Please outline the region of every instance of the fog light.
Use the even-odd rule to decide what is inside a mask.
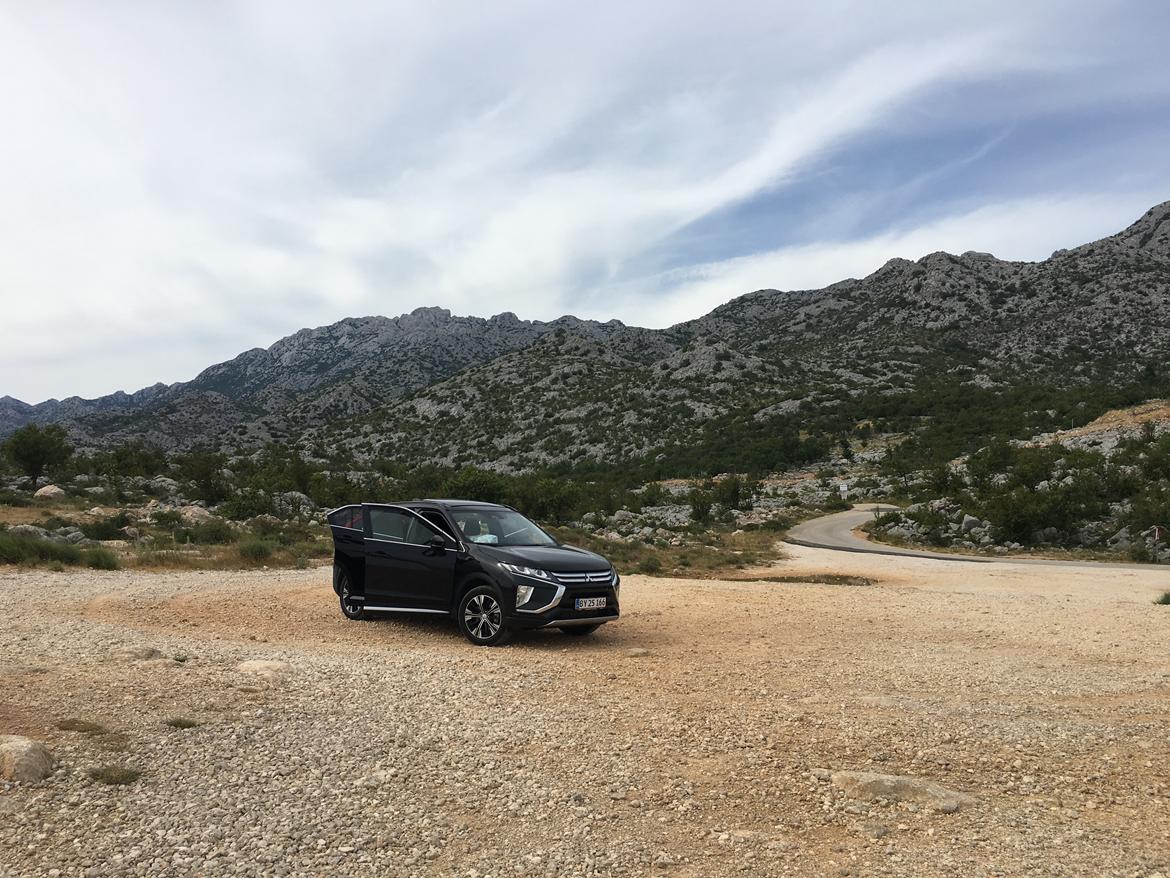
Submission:
[[[517,592],[516,603],[517,607],[521,606],[527,603],[531,598],[535,587],[531,585],[518,584],[516,587]]]

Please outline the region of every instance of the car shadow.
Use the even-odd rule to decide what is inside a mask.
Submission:
[[[558,629],[515,630],[506,647],[548,651],[565,648],[586,649],[593,647],[604,649],[616,646],[613,638],[606,638],[606,624],[596,632],[585,637],[576,637],[566,634]],[[441,638],[444,643],[456,642],[464,644],[470,649],[480,649],[466,639],[450,617],[426,614],[387,613],[383,614],[371,613],[368,618],[369,622],[379,625],[392,625],[422,636]]]

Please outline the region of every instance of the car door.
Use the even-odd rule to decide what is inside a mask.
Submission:
[[[380,608],[419,612],[448,612],[454,576],[455,553],[449,550],[450,541],[409,508],[387,504],[370,504],[365,506],[366,592],[366,608],[372,610]],[[428,541],[436,537],[442,540],[442,545],[431,545]]]

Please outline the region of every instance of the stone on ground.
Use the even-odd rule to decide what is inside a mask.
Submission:
[[[926,806],[941,812],[952,813],[974,802],[974,798],[967,794],[955,791],[929,780],[907,776],[882,774],[864,771],[839,771],[832,774],[831,783],[849,797],[865,800],[884,799],[897,802],[910,802]]]

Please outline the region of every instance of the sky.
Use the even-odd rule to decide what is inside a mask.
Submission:
[[[288,0],[184,3],[48,1],[0,4],[0,392],[31,402],[192,379],[202,368],[306,327],[369,314],[395,316],[425,305],[483,317],[507,311],[542,321],[566,314],[658,328],[691,318],[755,288],[810,289],[872,272],[890,258],[973,250],[1029,261],[1121,230],[1170,192],[1170,5],[1156,2],[773,2],[410,3]]]

